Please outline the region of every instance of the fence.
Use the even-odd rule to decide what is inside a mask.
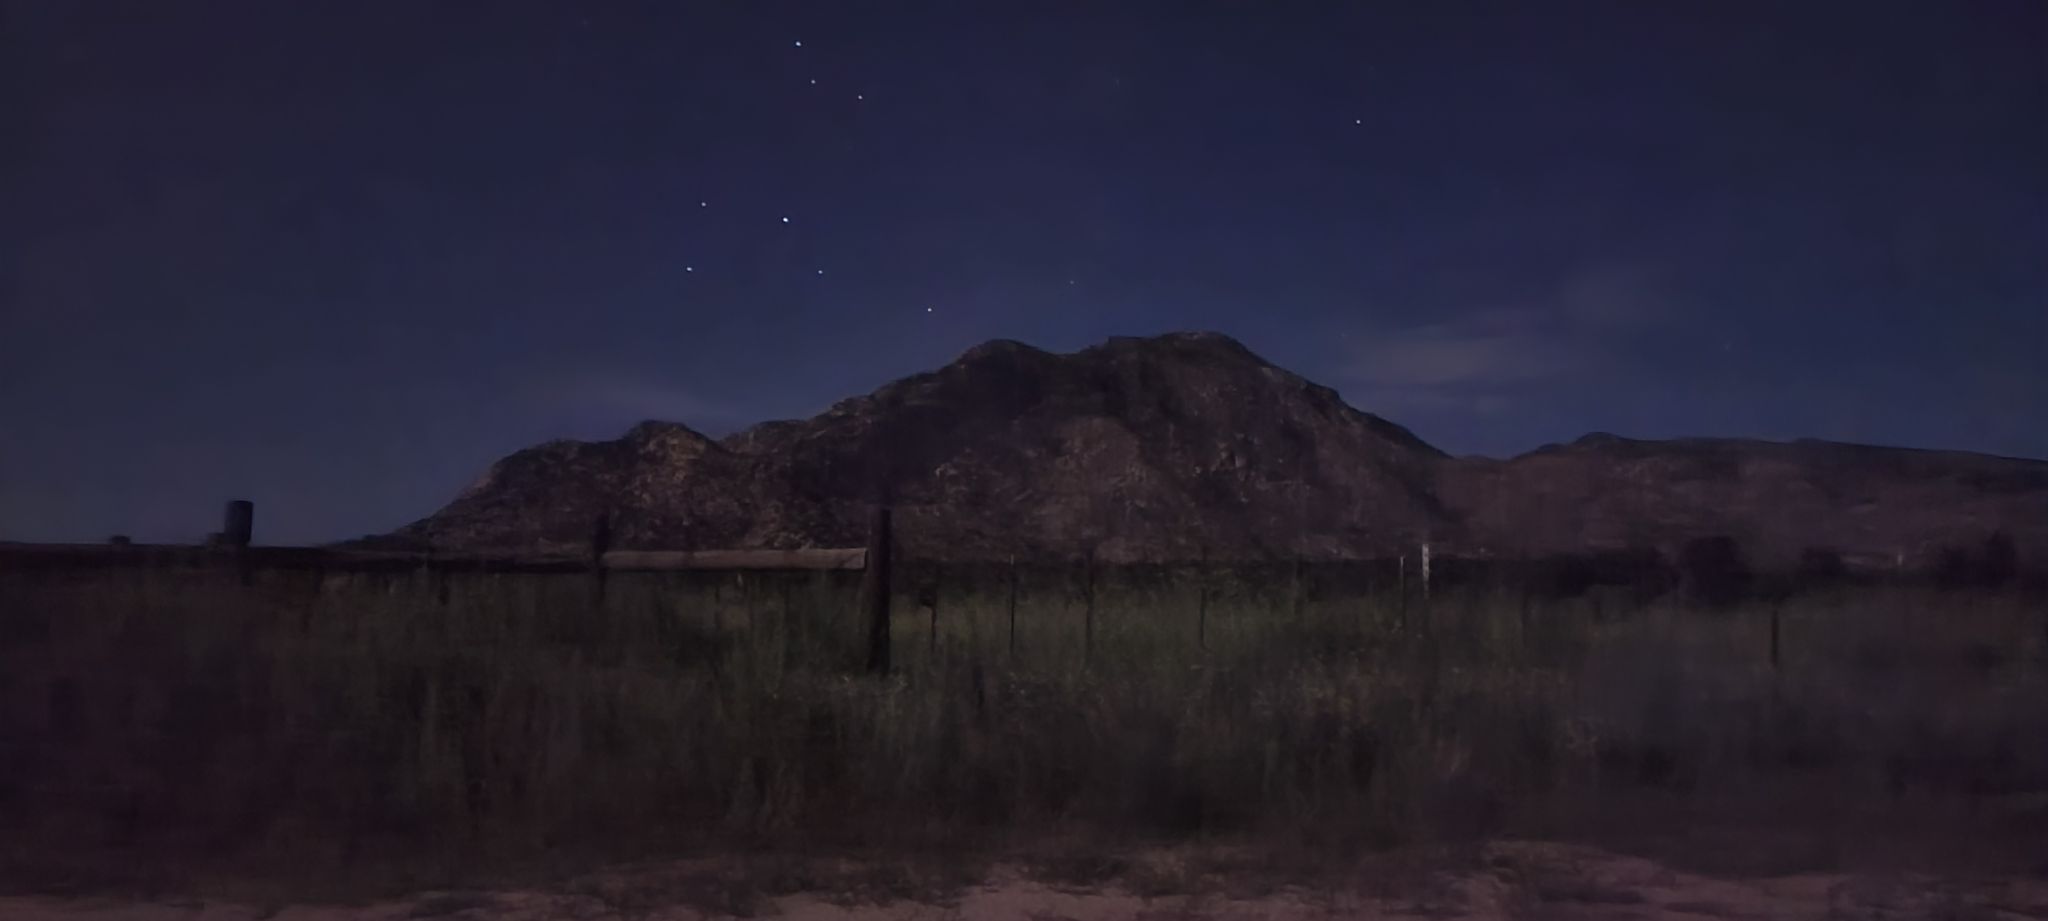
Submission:
[[[859,595],[850,623],[843,612],[849,586],[839,579],[822,580],[810,602],[837,624],[868,670],[886,674],[898,656],[937,662],[943,655],[1070,657],[1083,663],[1130,643],[1133,630],[1170,636],[1195,652],[1238,642],[1255,632],[1276,629],[1336,633],[1400,635],[1448,628],[1459,613],[1432,602],[1432,592],[1453,591],[1452,609],[1481,594],[1516,637],[1545,628],[1541,621],[1562,609],[1549,602],[1580,597],[1593,619],[1623,614],[1670,588],[1672,572],[1628,554],[1570,560],[1477,560],[1434,553],[1424,544],[1416,555],[1364,560],[1193,561],[1105,566],[1091,555],[1080,560],[892,561],[891,512],[880,506],[872,514],[866,547],[822,549],[657,551],[611,549],[609,521],[599,518],[584,551],[545,553],[432,553],[254,545],[254,505],[238,500],[227,505],[223,528],[204,546],[142,545],[117,537],[104,544],[0,544],[0,572],[190,569],[218,572],[247,586],[258,572],[382,576],[425,588],[445,607],[464,576],[538,576],[585,580],[593,608],[602,610],[612,575],[655,574],[626,587],[650,596],[674,609],[690,605],[688,580],[660,578],[661,573],[737,573],[745,605],[764,603],[763,583],[783,574],[859,574]],[[1783,655],[1778,599],[1771,599],[1765,648],[1774,667]],[[765,588],[781,595],[784,608],[798,579]]]
[[[918,626],[928,658],[939,656],[942,625],[987,635],[968,621],[992,610],[993,592],[1001,594],[1001,651],[1014,656],[1019,647],[1018,609],[1027,601],[1052,624],[1079,615],[1078,657],[1085,662],[1097,652],[1099,628],[1114,636],[1129,627],[1138,608],[1164,607],[1193,612],[1194,645],[1206,648],[1212,631],[1227,629],[1231,611],[1264,607],[1263,602],[1248,605],[1242,585],[1285,586],[1283,612],[1299,623],[1312,590],[1306,573],[1321,572],[1323,586],[1338,593],[1392,592],[1400,625],[1407,627],[1410,604],[1427,604],[1431,563],[1425,554],[1417,573],[1406,559],[1306,565],[1303,561],[1129,565],[1105,567],[1091,554],[1077,564],[1010,560],[994,563],[892,562],[891,510],[880,506],[873,510],[866,547],[821,549],[656,551],[612,549],[609,519],[596,519],[586,551],[543,553],[441,553],[254,544],[255,508],[250,501],[228,502],[221,529],[203,545],[138,544],[118,535],[103,544],[0,543],[0,572],[89,572],[99,570],[193,570],[220,573],[248,587],[259,573],[309,573],[321,578],[355,575],[426,580],[439,605],[449,605],[452,581],[467,576],[553,576],[585,579],[595,608],[602,610],[612,575],[640,573],[861,573],[857,617],[865,635],[860,640],[868,670],[882,674],[891,670],[895,631]],[[1111,623],[1098,623],[1100,602],[1109,599],[1120,609]],[[670,582],[660,588],[680,597],[683,587]],[[741,584],[750,602],[756,585]],[[891,628],[899,612],[910,622]]]
[[[350,550],[327,547],[263,546],[254,544],[254,504],[246,499],[227,502],[222,528],[203,545],[145,545],[117,535],[104,544],[0,543],[0,572],[77,571],[103,569],[217,569],[230,571],[246,586],[258,571],[301,571],[358,574],[423,574],[435,579],[435,593],[444,606],[449,600],[448,577],[455,574],[577,575],[588,579],[595,604],[602,607],[610,574],[700,571],[739,572],[863,572],[860,608],[870,624],[868,669],[878,672],[889,671],[890,572],[890,510],[885,507],[874,510],[869,543],[866,547],[777,550],[648,551],[611,549],[610,518],[600,515],[594,524],[588,551],[581,553],[447,553]]]

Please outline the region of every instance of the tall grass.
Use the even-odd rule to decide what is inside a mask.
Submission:
[[[0,577],[0,871],[17,884],[87,886],[157,873],[232,872],[431,886],[552,856],[591,860],[799,839],[834,847],[974,841],[1053,832],[1111,838],[1241,836],[1353,847],[1521,830],[1560,831],[1609,804],[1641,799],[1838,818],[1933,803],[1966,810],[1990,797],[2048,789],[2048,659],[2041,610],[2028,598],[1863,588],[1778,605],[1778,662],[1772,664],[1770,605],[1709,612],[1606,595],[1549,603],[1476,585],[1404,600],[1386,586],[1297,585],[1288,577],[1129,571],[1098,578],[1091,618],[1079,573],[1036,569],[1020,575],[1013,638],[1006,573],[953,571],[938,579],[936,614],[914,601],[927,576],[908,570],[892,624],[898,672],[884,680],[858,674],[865,640],[845,574],[614,576],[601,602],[580,578],[474,576],[443,588],[426,578],[261,574],[253,587],[202,571]]]

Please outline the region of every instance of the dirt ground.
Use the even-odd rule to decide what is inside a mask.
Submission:
[[[1361,918],[1508,919],[1942,919],[1948,921],[2048,919],[2048,875],[1819,872],[1725,877],[1676,869],[1651,859],[1582,846],[1540,842],[1499,842],[1457,853],[1381,855],[1311,885],[1277,883],[1245,865],[1169,851],[1106,862],[1002,864],[935,877],[888,865],[816,860],[786,865],[763,880],[761,867],[702,860],[618,870],[581,878],[552,891],[430,892],[403,899],[351,906],[127,901],[99,898],[0,897],[0,918],[25,921],[329,921],[337,919],[448,919],[452,921],[511,921],[767,917],[805,921],[945,919],[1044,921]]]

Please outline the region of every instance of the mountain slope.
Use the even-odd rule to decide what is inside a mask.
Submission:
[[[1867,559],[1921,565],[1943,545],[1971,545],[1996,529],[2007,531],[2037,553],[2048,548],[2048,463],[1959,452],[1940,452],[1805,440],[1787,443],[1732,439],[1634,440],[1596,433],[1564,446],[1551,446],[1507,460],[1461,459],[1442,465],[1438,493],[1465,523],[1464,533],[1496,553],[1509,554],[1636,545],[1669,548],[1691,537],[1724,534],[1737,538],[1754,560],[1784,564],[1808,547],[1827,547]]]
[[[1888,558],[2005,529],[2027,550],[2048,545],[2048,462],[1814,442],[1779,443],[1701,439],[1649,442],[1598,435],[1505,460],[1448,457],[1399,426],[1346,405],[1336,393],[1274,366],[1223,335],[1184,333],[1121,339],[1062,355],[1007,341],[984,343],[945,366],[846,400],[812,419],[764,423],[716,442],[674,423],[645,423],[608,443],[554,442],[511,455],[443,510],[396,533],[397,540],[451,548],[580,547],[600,511],[611,515],[618,547],[783,547],[858,544],[867,508],[883,496],[896,507],[899,542],[910,556],[986,558],[1098,555],[1115,560],[1270,556],[1353,557],[1383,554],[1428,538],[1455,552],[1543,553],[1633,545],[1671,547],[1691,536],[1735,534],[1764,559],[1786,558],[1810,544]]]

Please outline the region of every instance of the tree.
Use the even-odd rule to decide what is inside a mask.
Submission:
[[[1932,565],[1932,575],[1935,582],[1945,588],[1961,588],[1971,584],[1976,573],[1976,568],[1971,551],[1967,547],[1950,544],[1939,547]]]
[[[2004,531],[1996,531],[1986,538],[1980,549],[1977,561],[1977,581],[1983,586],[1996,588],[2004,586],[2012,581],[2017,573],[2018,567],[2016,546],[2010,536]]]
[[[1801,553],[1797,572],[1799,584],[1809,586],[1835,585],[1846,578],[1847,569],[1841,554],[1832,547],[1806,547]]]
[[[1714,606],[1726,606],[1742,598],[1750,588],[1752,574],[1737,541],[1728,535],[1716,535],[1688,540],[1681,550],[1679,567],[1687,594],[1697,601]]]

